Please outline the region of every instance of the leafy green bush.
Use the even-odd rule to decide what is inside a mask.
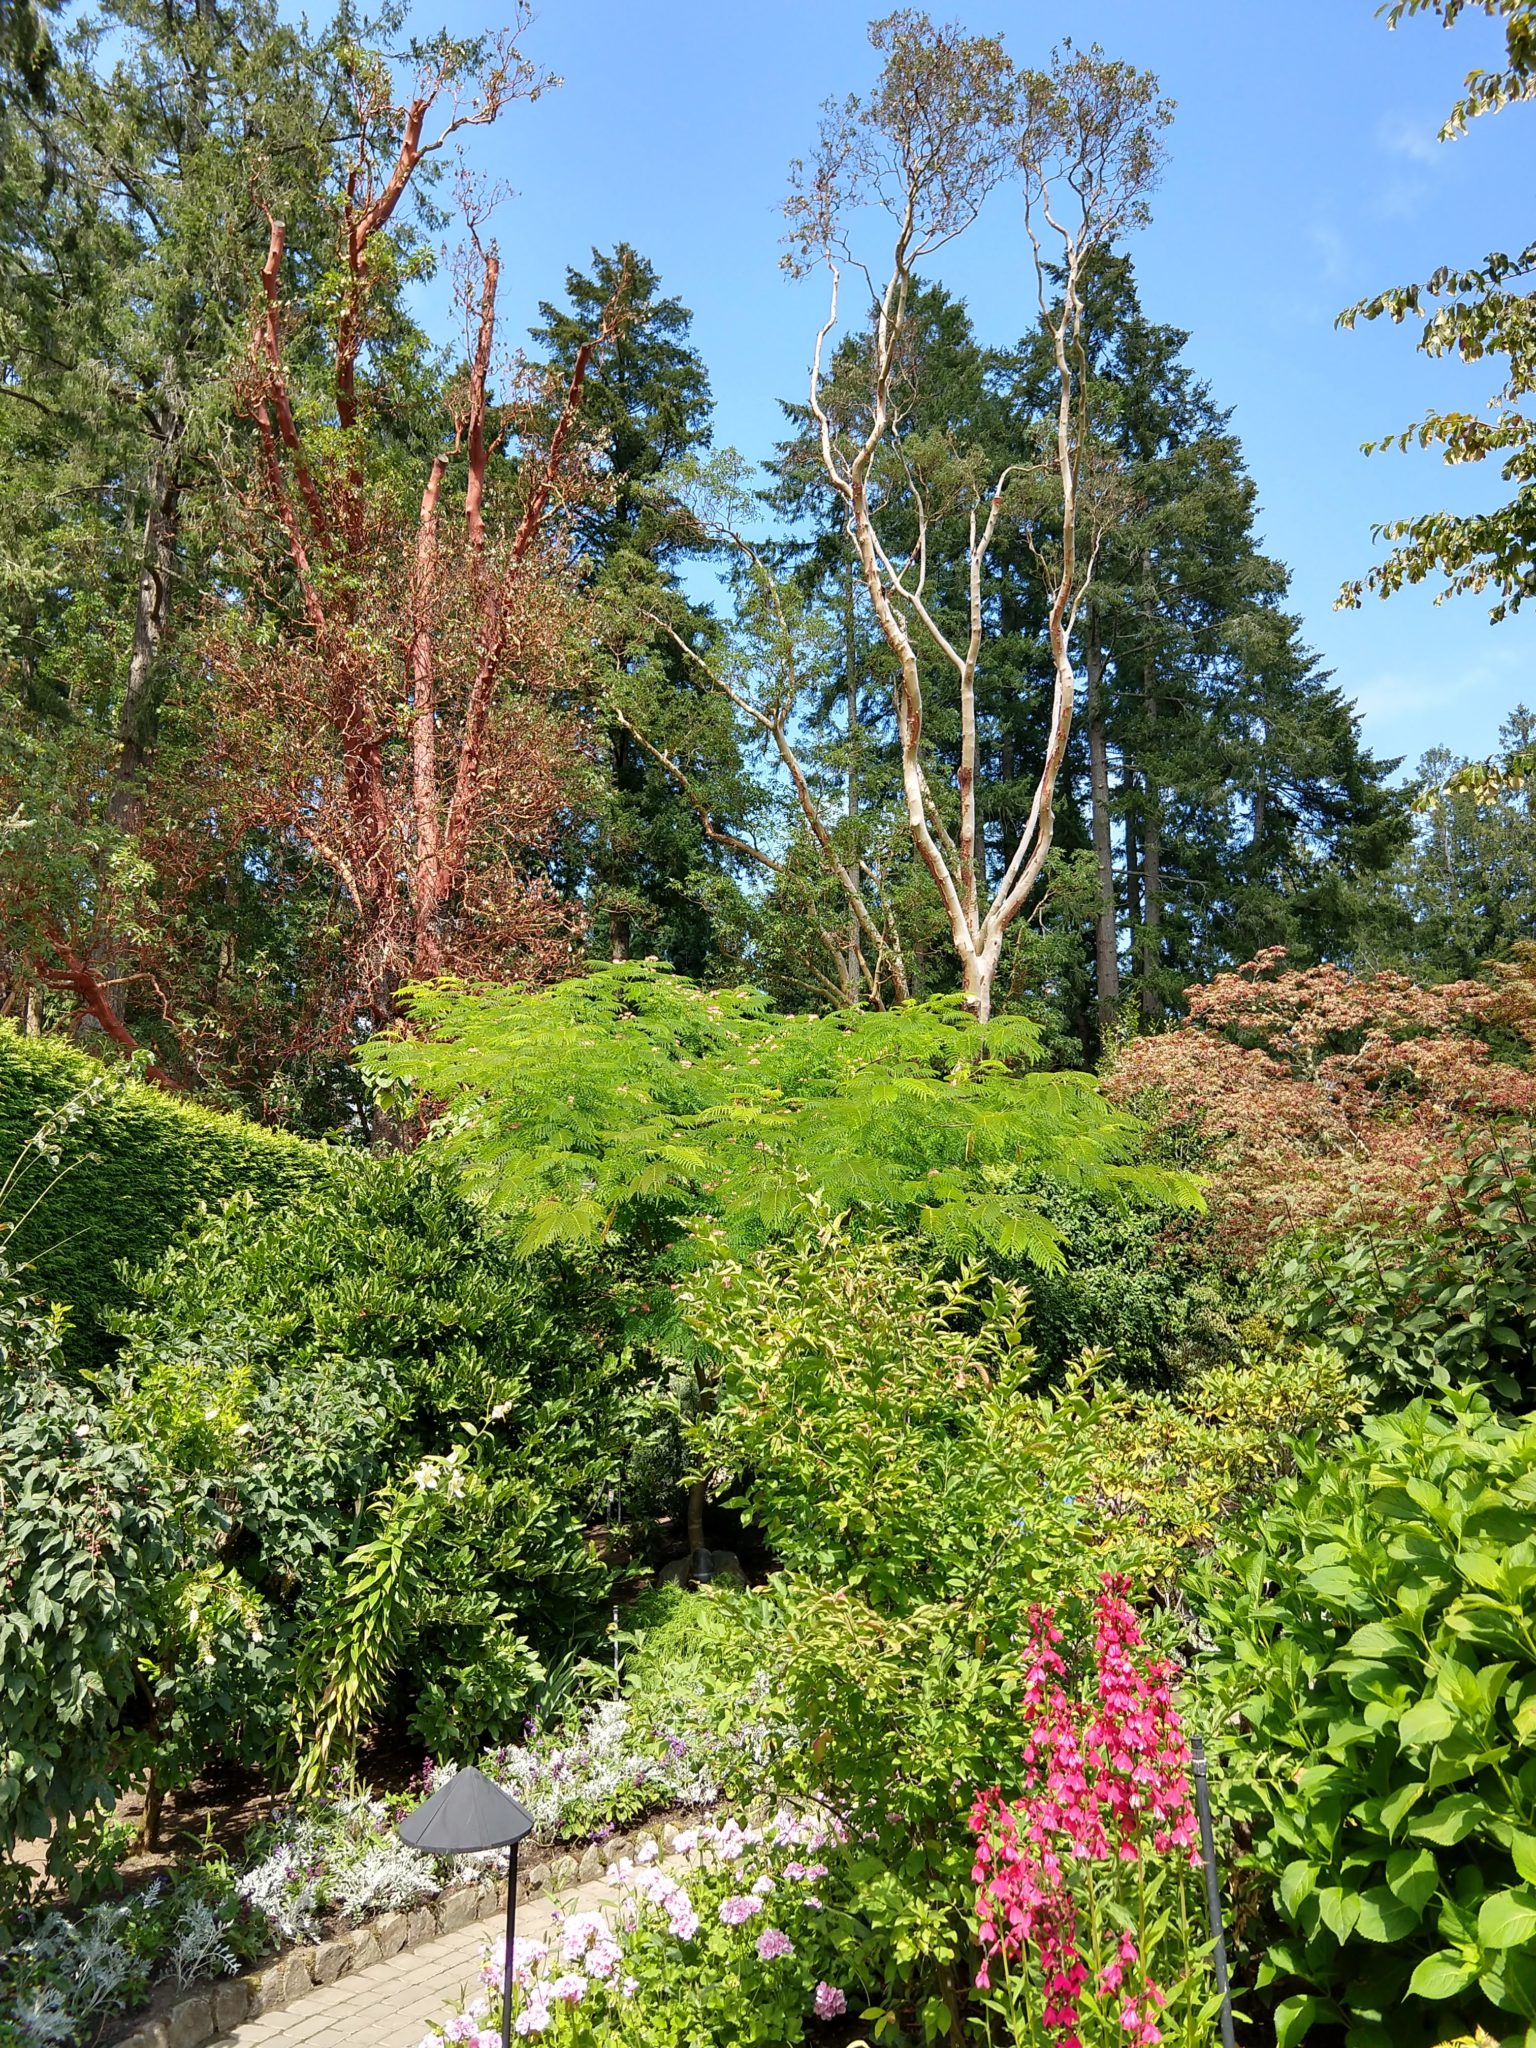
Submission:
[[[1503,1405],[1523,1410],[1536,1401],[1536,1151],[1502,1143],[1463,1164],[1418,1226],[1409,1228],[1358,1227],[1345,1233],[1316,1233],[1294,1246],[1279,1268],[1276,1307],[1287,1328],[1297,1333],[1322,1335],[1349,1354],[1354,1370],[1382,1396],[1399,1399],[1439,1387],[1480,1383]]]
[[[1206,1245],[1205,1218],[1180,1217],[1171,1227],[1167,1210],[1097,1198],[1070,1188],[1045,1187],[1036,1196],[1063,1249],[1061,1266],[1028,1273],[1031,1336],[1045,1363],[1059,1371],[1086,1348],[1107,1351],[1118,1374],[1137,1385],[1169,1384],[1236,1356],[1246,1309]]]
[[[141,1303],[115,1320],[124,1344],[110,1411],[117,1436],[146,1446],[177,1531],[177,1571],[164,1603],[151,1706],[167,1770],[187,1770],[213,1747],[270,1761],[296,1723],[313,1772],[344,1759],[373,1718],[383,1713],[440,1753],[465,1757],[512,1732],[542,1679],[541,1653],[564,1650],[594,1619],[609,1576],[581,1536],[618,1463],[611,1417],[621,1378],[607,1294],[591,1275],[535,1271],[482,1231],[475,1212],[421,1162],[356,1160],[300,1200],[270,1214],[244,1194],[141,1277]]]
[[[110,1801],[133,1757],[121,1714],[134,1689],[137,1657],[149,1648],[156,1590],[171,1561],[164,1515],[149,1486],[148,1463],[136,1448],[111,1441],[88,1397],[58,1374],[58,1317],[33,1313],[7,1271],[0,1267],[0,1700],[0,1856],[7,1856],[19,1840],[50,1835],[49,1872],[67,1883],[75,1876],[81,1828],[88,1828],[102,1802]],[[17,1889],[20,1872],[0,1872],[0,1892]]]
[[[634,1604],[623,1639],[630,1645],[620,1691],[607,1691],[608,1673],[588,1671],[599,1680],[599,1698],[530,1724],[527,1743],[496,1750],[480,1767],[514,1791],[546,1838],[603,1835],[661,1807],[711,1807],[724,1796],[754,1797],[760,1792],[764,1680],[740,1654],[749,1598],[722,1583],[699,1593],[663,1586]]]
[[[204,1205],[215,1207],[236,1190],[249,1190],[262,1208],[274,1208],[326,1183],[338,1156],[325,1148],[178,1099],[126,1076],[112,1076],[112,1084],[60,1137],[58,1170],[39,1160],[14,1179],[1,1221],[19,1222],[6,1253],[31,1290],[70,1309],[66,1353],[74,1366],[101,1364],[112,1352],[105,1323],[131,1299],[118,1265],[148,1263],[182,1234]],[[108,1071],[78,1049],[56,1040],[21,1036],[10,1023],[0,1023],[0,1182],[29,1151],[41,1123]],[[23,1223],[18,1220],[46,1185],[47,1194]]]
[[[639,1715],[658,1723],[689,1710],[710,1710],[737,1697],[731,1673],[744,1625],[742,1599],[725,1581],[702,1593],[664,1584],[643,1593],[626,1612],[623,1690]]]
[[[1352,1396],[1336,1357],[1234,1368],[1201,1410],[1075,1373],[1057,1393],[1039,1390],[1021,1294],[973,1274],[938,1280],[887,1239],[854,1243],[829,1222],[817,1236],[738,1262],[721,1246],[679,1296],[687,1323],[720,1357],[716,1416],[696,1430],[699,1460],[742,1475],[750,1507],[782,1569],[744,1609],[757,1624],[737,1654],[767,1673],[773,1780],[786,1796],[821,1799],[850,1825],[850,1877],[892,1995],[915,1997],[926,2035],[949,2034],[964,1998],[973,1847],[964,1824],[970,1796],[1016,1769],[1024,1639],[1031,1606],[1086,1595],[1107,1565],[1147,1585],[1177,1581],[1241,1500],[1263,1498],[1293,1453],[1289,1429],[1338,1428]]]
[[[1271,1886],[1287,1931],[1270,1947],[1262,1978],[1288,1992],[1278,2009],[1277,2040],[1285,2048],[1325,2022],[1344,2025],[1350,2048],[1411,2048],[1481,2024],[1500,2034],[1512,2017],[1536,2022],[1536,1420],[1504,1421],[1478,1393],[1457,1393],[1441,1407],[1419,1399],[1395,1415],[1374,1417],[1348,1448],[1303,1452],[1300,1471],[1261,1518],[1246,1552],[1215,1578],[1204,1618],[1219,1647],[1212,1675],[1230,1811],[1253,1830],[1252,1858]]]

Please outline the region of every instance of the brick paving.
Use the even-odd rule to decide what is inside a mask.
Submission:
[[[504,1938],[504,1921],[496,1917],[441,1936],[311,1991],[290,2007],[244,2023],[217,2040],[234,2048],[345,2048],[417,2048],[431,2020],[444,2018],[465,1993],[478,1988],[481,1960],[488,1943]],[[519,1902],[516,1925],[519,1937],[544,1937],[556,1903],[542,1897]],[[566,1911],[594,1911],[617,1897],[612,1886],[599,1879],[578,1888],[559,1902]]]

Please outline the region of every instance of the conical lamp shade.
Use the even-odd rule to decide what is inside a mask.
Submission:
[[[455,1855],[508,1846],[521,1841],[532,1831],[535,1822],[523,1807],[504,1790],[472,1766],[463,1768],[400,1822],[399,1835],[410,1846],[432,1854]]]

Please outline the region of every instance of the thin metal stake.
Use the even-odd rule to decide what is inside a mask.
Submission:
[[[518,1875],[518,1844],[514,1841],[509,1847],[509,1867],[502,2028],[502,2048],[511,2048],[512,2002],[514,1977],[516,1904]]]
[[[620,1673],[619,1625],[620,1621],[619,1604],[615,1596],[612,1608],[612,1647],[614,1672],[616,1680]],[[622,1493],[616,1486],[610,1489],[610,1504],[614,1542],[618,1540],[618,1527],[622,1514]]]
[[[1228,1965],[1222,1923],[1220,1884],[1216,1859],[1205,1752],[1199,1735],[1191,1733],[1191,1755],[1204,1867],[1208,1921],[1212,1944],[1213,1969],[1220,2000],[1220,2029],[1223,2048],[1235,2048]]]

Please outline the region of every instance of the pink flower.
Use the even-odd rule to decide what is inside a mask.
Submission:
[[[757,1954],[762,1961],[767,1962],[795,1953],[793,1943],[785,1933],[775,1928],[766,1928],[756,1942]]]
[[[512,1970],[512,1982],[518,1988],[526,1990],[530,1987],[536,1967],[544,1960],[546,1952],[545,1944],[537,1940],[518,1937],[515,1943]],[[483,1980],[493,1992],[500,1993],[504,1985],[505,1941],[494,1946],[487,1954],[483,1971]]]
[[[1077,1914],[1072,1873],[1075,1866],[1126,1863],[1176,1853],[1198,1863],[1187,1744],[1173,1701],[1173,1666],[1146,1654],[1125,1579],[1105,1575],[1094,1609],[1095,1701],[1085,1708],[1067,1694],[1060,1634],[1048,1609],[1031,1610],[1023,1666],[1021,1796],[1007,1801],[998,1787],[977,1794],[969,1820],[976,1840],[973,1868],[981,1955],[975,1981],[987,1989],[994,1956],[1014,1962],[1028,1953],[1039,1973],[1043,1994],[1040,2016],[1056,2048],[1077,2048],[1080,1998],[1089,1975],[1077,1947]],[[1127,1932],[1097,1978],[1096,1993],[1120,2000],[1121,2023],[1138,2048],[1152,2048],[1163,2039],[1154,2016],[1166,2001],[1143,1969],[1134,1939]]]
[[[541,2034],[548,2029],[551,2019],[550,2008],[541,1990],[535,1993],[528,2002],[513,2018],[513,2031],[521,2036]]]
[[[724,1900],[719,1907],[719,1920],[727,1926],[741,1926],[761,1909],[761,1900],[751,1895],[735,1895]]]
[[[847,2010],[846,1995],[842,1990],[824,1981],[819,1981],[814,1994],[813,2008],[816,2018],[828,2020],[844,2015]]]

